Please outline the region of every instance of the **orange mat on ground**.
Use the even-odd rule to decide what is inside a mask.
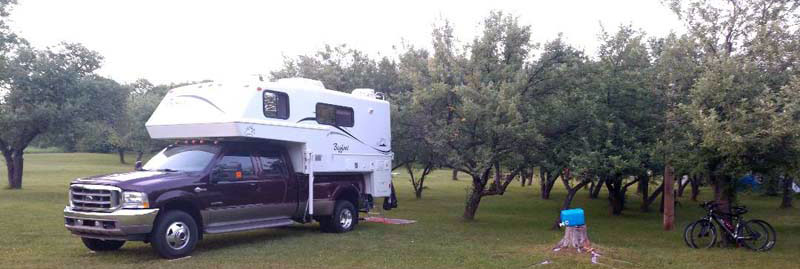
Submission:
[[[412,224],[416,222],[415,220],[397,219],[390,218],[376,217],[369,217],[365,218],[365,221],[370,222],[389,224]]]

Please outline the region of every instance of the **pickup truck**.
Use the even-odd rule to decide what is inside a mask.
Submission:
[[[151,244],[156,253],[165,258],[176,258],[189,255],[203,235],[266,228],[318,221],[323,232],[342,233],[354,229],[359,221],[359,211],[365,211],[372,207],[372,197],[364,193],[364,175],[356,173],[315,174],[313,190],[314,196],[314,216],[308,216],[308,175],[294,172],[287,150],[278,144],[245,141],[203,142],[170,145],[153,157],[144,165],[138,162],[136,171],[77,179],[72,181],[69,188],[69,205],[64,209],[65,227],[72,233],[80,237],[87,248],[94,251],[108,251],[120,249],[126,241],[143,241]]]

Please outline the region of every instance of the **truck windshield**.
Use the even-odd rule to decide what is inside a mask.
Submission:
[[[166,171],[171,172],[176,171],[193,172],[202,171],[219,151],[219,147],[214,145],[186,145],[184,146],[171,146],[166,148],[153,157],[142,167],[144,170],[159,171]]]

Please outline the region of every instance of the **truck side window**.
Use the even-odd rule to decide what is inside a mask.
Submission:
[[[261,152],[259,158],[259,162],[261,166],[262,177],[279,177],[286,176],[286,165],[283,159],[279,153],[275,152]]]
[[[338,106],[329,104],[321,103],[316,103],[316,118],[318,123],[322,124],[346,127],[354,127],[354,113],[351,107]]]
[[[287,119],[289,118],[289,107],[288,96],[286,93],[267,90],[263,90],[263,110],[264,116],[268,118]]]
[[[215,167],[212,173],[213,182],[250,180],[255,178],[255,171],[250,154],[238,153],[230,153],[223,157],[222,157]]]

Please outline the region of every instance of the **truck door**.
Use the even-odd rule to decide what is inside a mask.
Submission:
[[[217,162],[212,171],[208,192],[209,215],[211,224],[220,224],[252,219],[260,203],[258,199],[258,178],[252,153],[244,150],[233,150],[225,153]]]
[[[280,151],[268,150],[262,150],[257,155],[257,162],[259,169],[259,183],[260,199],[265,206],[264,217],[271,218],[279,217],[284,218],[288,218],[293,216],[297,207],[296,200],[296,191],[294,182],[290,182],[289,172],[287,168],[286,160],[283,156]],[[293,194],[290,190],[294,190]]]

